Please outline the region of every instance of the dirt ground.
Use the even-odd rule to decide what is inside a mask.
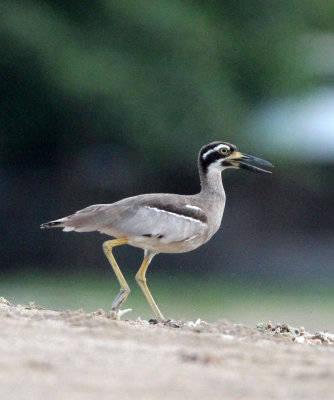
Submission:
[[[104,311],[89,314],[79,311],[58,312],[40,309],[33,304],[29,306],[14,306],[1,298],[0,305],[0,398],[4,400],[35,400],[146,399],[293,399],[334,399],[334,345],[322,336],[308,340],[298,340],[283,327],[263,331],[223,321],[211,324],[199,321],[180,323],[180,327],[150,324],[146,321],[114,321]]]

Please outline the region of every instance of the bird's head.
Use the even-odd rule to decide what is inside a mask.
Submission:
[[[230,143],[217,141],[209,144],[202,147],[199,154],[199,165],[203,172],[206,173],[213,170],[217,170],[221,171],[228,168],[245,169],[253,172],[268,173],[272,171],[268,171],[257,166],[252,165],[253,163],[263,165],[269,167],[274,167],[271,163],[263,159],[239,152],[236,146]]]

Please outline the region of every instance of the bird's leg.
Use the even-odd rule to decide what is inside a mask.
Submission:
[[[137,282],[142,290],[154,313],[158,321],[162,322],[166,320],[164,318],[163,316],[155,302],[147,286],[146,281],[146,272],[149,265],[151,261],[155,254],[156,253],[145,252],[145,256],[140,268],[137,273],[135,278]]]
[[[128,243],[127,239],[123,238],[124,239],[116,239],[107,241],[103,243],[103,249],[106,256],[112,267],[121,287],[120,291],[112,303],[112,311],[118,313],[120,307],[127,298],[130,293],[130,288],[127,283],[114,257],[112,253],[112,249],[117,246],[126,244]]]

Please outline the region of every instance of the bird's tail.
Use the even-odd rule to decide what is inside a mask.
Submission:
[[[110,206],[108,205],[99,204],[97,205],[93,205],[80,210],[73,214],[62,218],[41,224],[39,227],[43,229],[48,228],[63,228],[64,233],[65,232],[75,231],[80,232],[86,232],[99,231],[101,226],[105,220],[105,208]]]
[[[66,230],[66,222],[68,219],[68,217],[67,217],[41,224],[40,227],[41,229],[50,228],[65,228]],[[73,229],[74,228],[70,229],[73,230]]]

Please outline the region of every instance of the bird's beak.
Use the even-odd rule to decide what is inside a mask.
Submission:
[[[260,158],[249,155],[236,151],[230,156],[225,161],[229,161],[232,166],[239,168],[248,170],[253,172],[268,173],[270,174],[271,172],[253,165],[250,163],[254,163],[262,165],[269,167],[274,167],[273,164],[267,161]]]

